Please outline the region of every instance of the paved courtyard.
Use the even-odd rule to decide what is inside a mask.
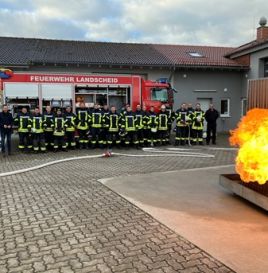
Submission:
[[[116,156],[109,158],[90,158],[60,163],[25,173],[0,177],[0,272],[48,272],[53,273],[64,272],[145,272],[233,272],[232,270],[184,238],[156,220],[151,216],[128,201],[98,181],[99,179],[104,178],[136,174],[144,174],[193,168],[233,164],[236,151],[228,150],[210,150],[206,147],[202,147],[198,152],[216,156],[202,158],[191,156],[167,155],[157,157],[149,152],[131,150],[118,152],[137,156]],[[77,151],[65,153],[38,155],[25,155],[16,153],[10,157],[0,159],[0,172],[3,173],[38,165],[63,158],[87,155],[102,154],[101,149],[92,151]],[[146,157],[142,155],[151,155]]]

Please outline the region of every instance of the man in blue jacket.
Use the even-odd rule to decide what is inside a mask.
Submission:
[[[3,105],[3,110],[0,114],[0,122],[1,140],[2,140],[1,145],[1,150],[3,155],[5,156],[6,147],[6,143],[7,141],[7,145],[8,155],[11,155],[11,138],[13,123],[13,119],[11,113],[9,113],[7,105]]]

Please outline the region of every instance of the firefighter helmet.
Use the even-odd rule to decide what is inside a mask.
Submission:
[[[122,137],[126,136],[127,134],[126,130],[122,128],[121,128],[119,132],[119,136]]]

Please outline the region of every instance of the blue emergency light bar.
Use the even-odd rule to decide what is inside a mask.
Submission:
[[[168,78],[160,78],[155,82],[162,83],[169,83],[169,82]]]

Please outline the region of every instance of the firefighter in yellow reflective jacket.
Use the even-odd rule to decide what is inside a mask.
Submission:
[[[32,127],[31,129],[33,141],[33,148],[34,152],[38,152],[40,150],[41,152],[45,152],[46,150],[44,134],[44,121],[43,117],[40,113],[40,111],[38,107],[36,107],[33,114],[32,119]]]
[[[120,114],[117,113],[116,110],[115,106],[112,106],[110,112],[104,116],[104,126],[106,129],[108,133],[107,134],[107,139],[108,149],[111,149],[114,143],[117,147],[120,143],[119,130]]]
[[[15,125],[18,126],[19,140],[19,144],[18,146],[19,150],[26,151],[32,149],[31,138],[30,140],[30,135],[32,124],[32,120],[30,115],[27,111],[27,108],[23,107],[21,111],[15,119],[14,122]]]
[[[143,105],[142,109],[143,115],[143,130],[144,142],[144,146],[148,146],[150,144],[149,139],[150,133],[150,129],[148,127],[149,118],[146,105]]]
[[[64,116],[66,130],[65,134],[66,138],[66,143],[68,148],[70,149],[74,149],[76,145],[75,138],[76,120],[76,116],[73,112],[72,114],[72,109],[69,105],[66,109]]]
[[[158,121],[158,117],[156,113],[155,114],[154,106],[152,106],[151,105],[150,110],[148,113],[148,127],[150,131],[149,139],[150,143],[151,146],[155,146],[157,143],[157,137]]]
[[[190,145],[191,144],[193,144],[193,136],[192,123],[192,119],[194,110],[192,106],[192,103],[188,103],[186,107],[187,107],[188,117],[189,115],[190,119],[188,122],[189,126],[187,132],[188,137]]]
[[[100,139],[104,142],[102,143],[104,147],[107,145],[108,134],[108,130],[107,129],[104,125],[104,120],[105,122],[106,118],[110,111],[109,112],[109,108],[107,104],[105,104],[104,106],[103,104],[102,113],[102,120],[103,120],[101,132],[100,137]]]
[[[89,140],[87,135],[89,128],[90,117],[87,109],[85,105],[85,103],[81,103],[79,108],[77,110],[77,127],[79,135],[79,147],[80,149],[84,148],[84,149],[88,147]]]
[[[128,148],[130,144],[132,144],[138,148],[138,144],[136,132],[137,129],[136,124],[136,120],[135,113],[133,113],[131,108],[132,107],[128,106],[125,113],[122,114],[121,121],[121,129],[125,131],[126,133],[125,140],[125,144]]]
[[[53,125],[54,115],[50,106],[46,106],[46,109],[43,115],[44,119],[44,132],[45,142],[46,148],[52,150],[54,145],[53,129]]]
[[[187,110],[187,107],[185,103],[181,103],[181,108],[177,110],[175,114],[176,120],[176,129],[175,146],[180,145],[185,145],[188,139],[189,127],[190,121],[191,119],[189,114]]]
[[[136,118],[137,134],[137,138],[139,145],[139,146],[143,147],[144,145],[144,128],[146,121],[146,112],[145,112],[141,109],[141,105],[139,103],[136,108],[135,116]]]
[[[90,115],[90,121],[91,133],[92,137],[91,144],[92,148],[95,148],[97,144],[98,143],[100,147],[103,147],[103,141],[101,133],[102,133],[103,121],[103,113],[99,104],[94,105],[94,109]]]
[[[67,146],[65,140],[65,129],[66,129],[64,117],[63,116],[61,110],[58,109],[53,121],[54,131],[53,133],[54,137],[54,152],[58,151],[61,146],[61,148],[64,151],[68,151],[66,150]]]
[[[196,107],[192,115],[192,121],[193,139],[193,144],[196,145],[196,144],[203,145],[203,132],[205,115],[204,111],[201,110],[201,107],[199,103],[198,104],[197,102]]]
[[[169,106],[168,108],[166,108],[167,113],[168,111],[168,128],[167,135],[168,140],[167,144],[170,144],[170,140],[172,128],[172,125],[175,119],[175,113]]]
[[[169,140],[168,130],[169,120],[169,113],[166,109],[166,106],[162,104],[161,109],[158,115],[158,138],[157,136],[158,142],[162,145],[164,145],[168,144]]]

